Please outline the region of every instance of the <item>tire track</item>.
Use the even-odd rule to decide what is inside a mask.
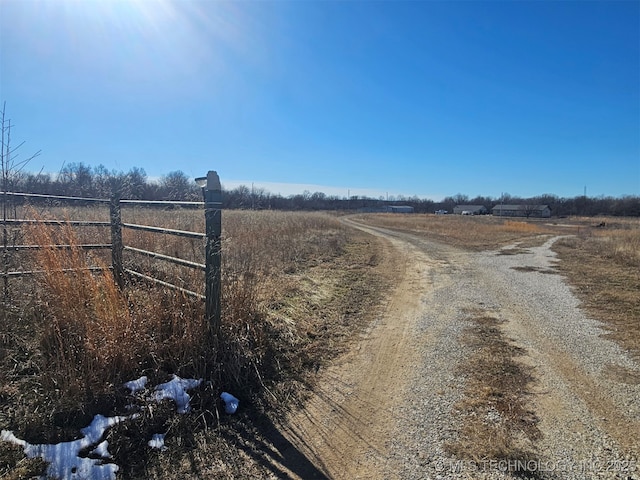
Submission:
[[[598,323],[585,316],[561,276],[547,274],[554,267],[550,243],[512,255],[500,255],[496,252],[470,253],[407,233],[363,225],[346,218],[344,223],[374,235],[385,243],[385,268],[397,281],[384,310],[353,348],[323,373],[318,388],[304,409],[291,416],[283,434],[329,478],[513,478],[512,473],[493,469],[482,471],[449,455],[444,446],[459,436],[462,418],[454,410],[463,393],[466,379],[460,378],[457,367],[473,352],[461,342],[464,329],[470,325],[470,312],[484,312],[500,320],[504,334],[525,351],[524,360],[532,367],[538,382],[530,403],[539,419],[543,435],[538,444],[541,460],[557,467],[554,471],[536,472],[536,478],[637,478],[640,423],[640,385],[619,383],[606,374],[610,365],[638,373],[640,368],[611,342],[601,337]],[[571,470],[572,465],[582,466],[581,470]]]

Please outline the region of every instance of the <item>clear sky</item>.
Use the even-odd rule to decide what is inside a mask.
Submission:
[[[14,125],[13,141],[24,140],[23,155],[42,149],[28,170],[56,172],[66,163],[77,162],[124,171],[141,166],[151,178],[178,170],[195,177],[216,169],[224,186],[254,183],[281,194],[318,189],[332,194],[411,195],[435,199],[456,194],[500,196],[502,192],[523,196],[550,193],[568,197],[609,195],[640,195],[640,1],[326,1],[0,0],[1,53],[0,96]]]

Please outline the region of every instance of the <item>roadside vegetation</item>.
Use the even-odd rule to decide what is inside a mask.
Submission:
[[[607,219],[605,228],[582,229],[577,235],[561,239],[553,247],[562,260],[558,268],[569,280],[583,304],[593,317],[603,321],[609,337],[618,343],[625,350],[630,352],[636,359],[640,359],[640,220],[634,219],[612,221]]]
[[[507,219],[493,216],[429,215],[368,214],[364,214],[356,216],[369,225],[396,229],[415,234],[426,236],[434,240],[458,247],[478,251],[495,248],[516,242],[534,239],[543,241],[544,235],[552,234],[552,227],[543,221],[525,221],[521,219]]]
[[[365,312],[378,302],[383,280],[374,274],[379,254],[376,242],[343,226],[335,216],[322,213],[235,211],[223,213],[223,306],[220,345],[216,352],[208,338],[202,302],[177,292],[132,281],[123,292],[117,289],[110,271],[90,272],[86,267],[105,265],[110,261],[97,251],[83,252],[77,246],[82,243],[108,243],[108,228],[59,226],[25,228],[15,234],[15,243],[43,245],[68,244],[70,249],[46,248],[28,253],[13,253],[12,266],[43,271],[40,276],[11,279],[0,319],[3,325],[0,347],[0,425],[31,443],[54,443],[75,439],[95,414],[124,414],[128,398],[121,384],[145,374],[155,383],[165,381],[172,375],[209,380],[193,397],[195,415],[176,415],[169,405],[147,412],[131,426],[115,426],[108,434],[114,460],[120,467],[119,478],[184,478],[200,470],[224,479],[255,474],[245,459],[247,442],[257,442],[287,410],[300,402],[313,384],[316,372],[342,350],[363,321]],[[203,241],[161,236],[150,232],[125,231],[125,244],[203,263]],[[205,230],[202,210],[163,210],[133,207],[123,212],[123,221],[194,231]],[[196,291],[202,290],[202,273],[127,254],[127,266]],[[25,478],[43,472],[42,461],[25,460],[20,448],[0,441],[0,477]],[[39,218],[105,219],[102,209],[86,206],[68,210],[59,207],[19,213]],[[223,415],[218,394],[226,389],[241,399],[242,409],[232,417]],[[171,452],[162,457],[145,445],[151,432],[168,431],[167,442]],[[63,268],[81,269],[73,273],[60,273]],[[255,456],[268,455],[256,447]]]

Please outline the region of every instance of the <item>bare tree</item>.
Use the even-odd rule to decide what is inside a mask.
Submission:
[[[9,203],[9,192],[14,182],[28,163],[40,154],[39,151],[26,158],[20,159],[18,150],[25,143],[23,142],[14,147],[11,146],[11,131],[12,127],[11,120],[6,118],[6,102],[4,102],[1,114],[0,126],[1,134],[0,161],[2,196],[2,251],[4,279],[3,292],[3,303],[7,304],[9,297],[8,274],[9,264],[9,230],[7,226],[7,222],[10,208]],[[2,308],[3,312],[6,312],[7,308]],[[15,243],[15,236],[12,242]]]
[[[162,188],[163,188],[166,199],[173,200],[187,200],[195,190],[195,185],[184,172],[179,170],[177,171],[169,172],[167,175],[163,176],[160,183]]]

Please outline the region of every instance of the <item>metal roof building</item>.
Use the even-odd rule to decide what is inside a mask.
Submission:
[[[551,216],[551,209],[546,205],[529,205],[526,204],[522,205],[496,205],[492,210],[493,216],[525,217],[548,218]]]
[[[455,214],[462,214],[465,212],[469,212],[465,214],[472,215],[478,215],[487,214],[488,212],[487,208],[482,205],[459,205],[454,207],[453,212]]]

